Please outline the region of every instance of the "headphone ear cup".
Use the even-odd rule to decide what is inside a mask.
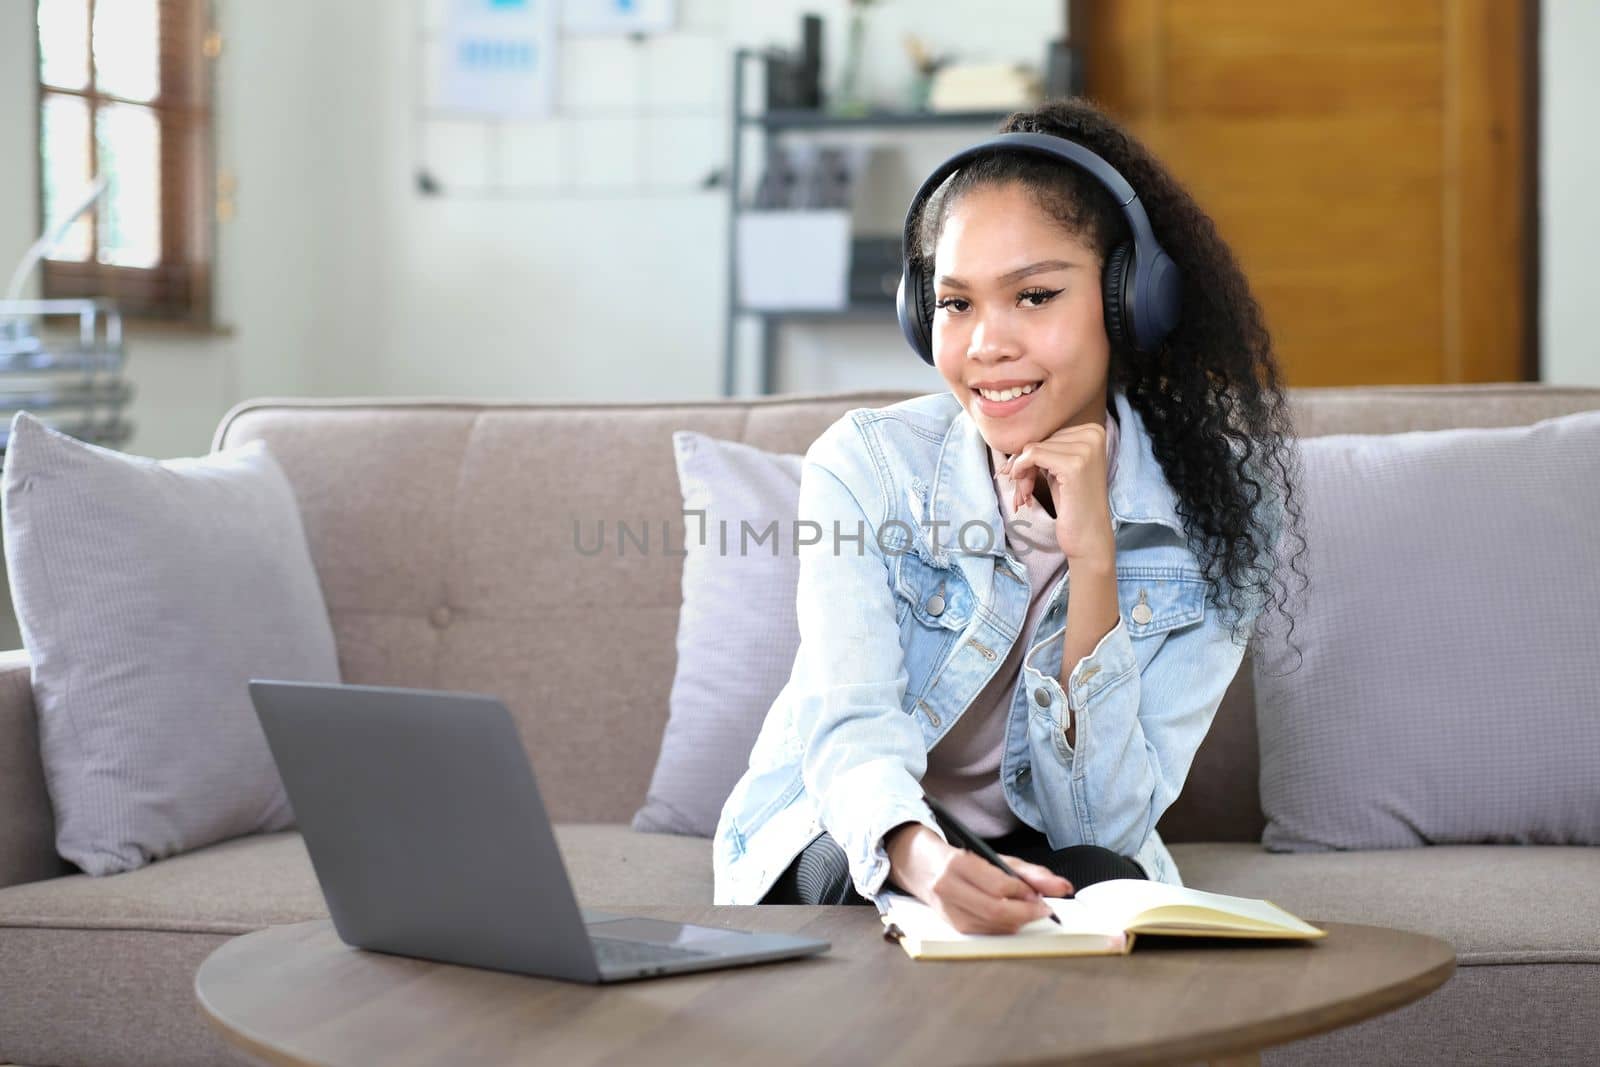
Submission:
[[[1125,241],[1116,246],[1107,257],[1103,271],[1104,326],[1113,351],[1134,347],[1131,325],[1132,318],[1124,306],[1133,264],[1132,244]]]
[[[931,333],[932,327],[931,286],[915,263],[906,262],[903,267],[901,278],[896,290],[896,312],[903,336],[911,347],[926,364],[934,365]]]
[[[916,273],[918,289],[917,311],[922,333],[927,345],[922,352],[923,358],[931,365],[933,364],[932,335],[935,301],[934,287],[929,271],[919,268]]]

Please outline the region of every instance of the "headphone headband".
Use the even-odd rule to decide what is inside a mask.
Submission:
[[[994,136],[947,157],[921,184],[907,209],[902,238],[902,276],[897,296],[897,312],[905,338],[926,363],[932,364],[932,284],[927,272],[931,265],[919,263],[915,250],[916,231],[925,203],[946,179],[976,157],[999,151],[1048,157],[1074,165],[1098,181],[1115,198],[1130,228],[1131,242],[1120,245],[1107,256],[1103,277],[1106,300],[1106,329],[1114,345],[1126,344],[1138,351],[1151,351],[1177,324],[1182,289],[1178,269],[1157,241],[1147,215],[1133,187],[1113,166],[1088,148],[1059,136],[1029,132],[1013,132]]]

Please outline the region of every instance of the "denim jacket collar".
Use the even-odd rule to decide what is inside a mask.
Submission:
[[[976,553],[1006,557],[1004,528],[988,458],[990,448],[967,411],[959,407],[944,437],[933,477],[927,516],[938,527],[941,545],[956,544],[961,527],[976,520],[990,527],[987,551]],[[1123,390],[1113,390],[1112,399],[1120,427],[1116,469],[1109,491],[1109,504],[1114,530],[1127,523],[1153,523],[1167,526],[1182,536],[1185,530],[1177,510],[1177,498],[1155,456],[1142,420],[1129,403]],[[970,534],[958,543],[978,547],[980,538]],[[952,393],[948,395],[952,405],[957,403]]]

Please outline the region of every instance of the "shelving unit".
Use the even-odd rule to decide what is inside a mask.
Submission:
[[[747,318],[757,321],[760,338],[756,388],[758,395],[770,394],[777,355],[778,329],[785,320],[827,321],[873,319],[895,326],[895,308],[892,296],[880,300],[856,301],[836,310],[780,310],[742,307],[738,299],[738,227],[744,208],[745,165],[743,148],[747,133],[754,132],[763,139],[792,132],[837,132],[875,130],[889,134],[911,130],[995,126],[1008,111],[916,112],[879,111],[857,116],[834,115],[822,110],[776,110],[753,114],[744,112],[747,63],[764,58],[762,51],[741,49],[734,52],[730,163],[728,186],[727,287],[722,395],[735,396],[739,358],[739,323]]]
[[[0,461],[9,442],[9,424],[12,413],[23,409],[71,436],[106,447],[118,448],[129,439],[134,427],[123,413],[133,396],[133,386],[122,376],[126,359],[121,316],[116,304],[98,299],[0,301],[0,411],[6,414],[0,426]],[[44,337],[39,328],[43,323],[61,327],[76,320],[76,337]]]

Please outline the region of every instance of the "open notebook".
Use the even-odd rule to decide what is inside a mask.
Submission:
[[[1206,892],[1139,879],[1120,879],[1097,883],[1078,891],[1074,898],[1045,898],[1061,921],[1060,926],[1041,918],[1008,935],[971,935],[958,932],[931,907],[910,896],[889,892],[882,915],[886,937],[897,941],[913,959],[935,959],[1127,954],[1139,933],[1203,937],[1314,940],[1327,934],[1267,901]]]

